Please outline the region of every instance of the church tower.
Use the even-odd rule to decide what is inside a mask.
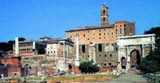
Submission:
[[[101,8],[101,26],[108,26],[108,16],[109,18],[108,13],[108,7],[105,5],[104,4]]]

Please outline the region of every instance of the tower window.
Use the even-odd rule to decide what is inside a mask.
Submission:
[[[104,16],[103,21],[105,21],[105,17]]]
[[[105,58],[107,56],[105,53]]]
[[[101,33],[99,33],[99,36],[101,36]]]
[[[89,58],[89,55],[88,56]]]
[[[103,14],[105,14],[105,10],[103,10]]]

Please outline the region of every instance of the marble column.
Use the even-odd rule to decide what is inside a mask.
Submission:
[[[76,39],[76,54],[75,65],[78,66],[79,66],[80,62],[79,64],[79,36],[77,34]]]
[[[19,55],[19,40],[18,39],[20,38],[16,37],[15,40],[15,57],[18,57]]]

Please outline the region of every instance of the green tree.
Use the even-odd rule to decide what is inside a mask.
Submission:
[[[160,27],[154,27],[150,29],[149,30],[144,32],[144,34],[155,34],[156,35],[155,38],[160,37],[160,32],[159,34],[160,28]]]
[[[21,37],[17,40],[22,41],[27,40],[25,38]]]
[[[92,59],[91,61],[84,61],[80,63],[79,70],[83,73],[93,73],[98,72],[100,68],[99,67],[96,63],[95,65]]]
[[[11,40],[7,42],[0,42],[0,51],[2,51],[0,54],[1,55],[4,53],[8,51],[13,50],[13,46],[15,43],[15,41],[13,40]],[[20,36],[19,41],[22,41],[27,40],[25,38],[21,37]],[[3,53],[2,54],[2,52],[3,52]]]
[[[38,54],[45,54],[45,48],[41,47],[42,48],[38,48]]]
[[[158,71],[160,71],[160,49],[158,48],[154,49],[156,50],[150,52],[147,56],[143,58],[141,63],[138,65],[138,69],[145,73],[154,73]]]

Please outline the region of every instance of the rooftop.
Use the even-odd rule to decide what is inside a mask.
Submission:
[[[102,29],[109,28],[113,28],[113,26],[88,26],[84,27],[79,27],[73,30],[68,30],[65,32],[69,32],[80,31],[89,30]]]

